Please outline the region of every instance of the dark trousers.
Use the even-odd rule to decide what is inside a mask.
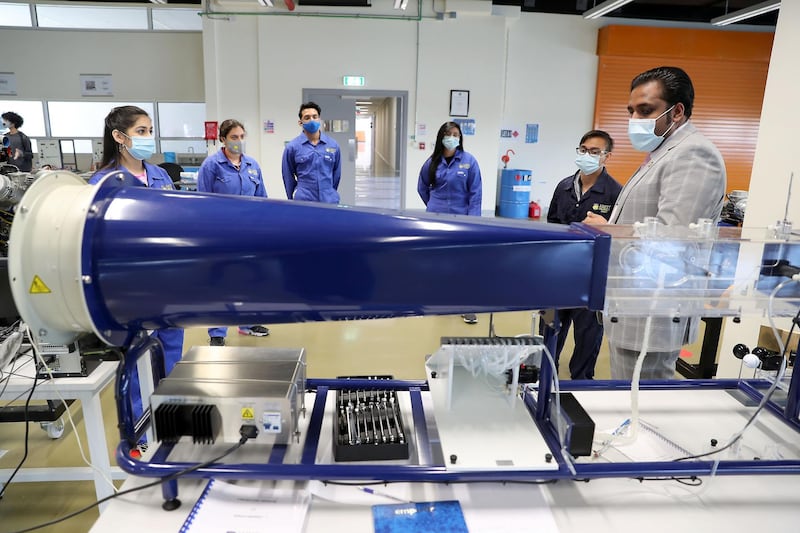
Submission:
[[[560,330],[558,334],[555,360],[558,361],[571,325],[573,326],[575,347],[569,362],[569,367],[571,379],[593,379],[595,367],[603,337],[603,324],[598,320],[596,312],[587,309],[580,308],[576,309],[567,309],[557,310],[560,324]]]

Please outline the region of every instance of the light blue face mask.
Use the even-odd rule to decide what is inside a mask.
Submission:
[[[153,136],[145,137],[135,136],[137,137],[131,137],[121,132],[120,132],[131,140],[132,144],[130,148],[126,146],[126,149],[132,157],[140,161],[148,159],[155,153],[155,141]]]
[[[595,172],[600,169],[600,156],[594,156],[588,153],[580,155],[576,158],[575,163],[579,169],[583,172],[584,175],[589,175]]]
[[[669,128],[660,136],[655,134],[656,121],[673,109],[676,105],[673,105],[663,113],[654,119],[629,119],[628,130],[628,136],[635,150],[643,152],[650,152],[654,150],[663,142],[664,138],[674,125],[673,121]]]
[[[308,133],[313,134],[317,132],[320,128],[321,124],[319,120],[312,120],[302,124],[303,129]]]
[[[454,150],[459,146],[460,142],[460,137],[454,136],[444,136],[442,142],[443,146],[448,150]]]

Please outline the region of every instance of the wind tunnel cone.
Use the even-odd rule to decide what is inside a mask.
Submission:
[[[145,188],[126,172],[112,173],[96,186],[88,186],[76,175],[58,171],[36,181],[24,195],[11,232],[9,266],[12,290],[21,314],[42,342],[66,343],[80,332],[92,331],[110,344],[122,345],[131,334],[143,329],[372,318],[536,309],[547,307],[603,307],[611,237],[589,226],[539,225],[474,217],[373,210],[313,203]],[[231,235],[230,225],[248,229]]]

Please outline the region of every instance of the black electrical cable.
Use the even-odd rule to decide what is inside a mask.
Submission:
[[[729,448],[743,437],[743,432],[739,437],[729,442],[720,448],[706,453],[682,457],[674,460],[675,462],[701,458],[717,454]],[[784,345],[784,349],[782,353],[784,360],[784,365],[787,364],[785,360],[788,348],[791,341],[791,337],[795,327],[800,320],[800,308],[792,320],[792,324],[787,336],[787,341]],[[777,387],[773,386],[765,399],[748,420],[744,428],[746,428],[752,423],[755,418],[764,408]]]
[[[648,481],[675,481],[684,485],[695,487],[703,484],[703,480],[699,476],[694,476],[676,477],[673,476],[669,477],[641,477],[631,478],[637,480],[641,482]]]
[[[38,373],[34,373],[34,381],[27,398],[24,408],[24,421],[26,425],[24,443],[24,453],[22,458],[0,491],[0,499],[2,499],[3,495],[15,476],[22,466],[27,458],[28,454],[30,429],[29,416],[29,405],[36,387],[38,377]]]
[[[543,480],[501,480],[497,481],[491,480],[458,480],[426,481],[426,483],[430,483],[447,485],[451,485],[469,483],[497,483],[505,485],[508,484],[533,485],[554,484],[558,482],[558,479],[547,479]],[[328,484],[336,486],[355,487],[382,485],[387,486],[391,484],[406,483],[409,481],[391,481],[385,480],[366,482],[353,482],[326,480],[320,480],[320,482],[326,485]]]
[[[0,368],[0,380],[3,384],[3,388],[0,391],[0,397],[3,396],[9,383],[10,378],[15,376],[22,377],[31,377],[29,376],[23,376],[16,373],[17,369],[17,362],[20,356],[25,354],[31,349],[29,348],[22,352],[21,352],[14,358],[8,371],[4,371]],[[8,402],[11,403],[29,391],[26,391]],[[20,368],[24,367],[26,364],[21,364]],[[4,406],[0,406],[1,410]]]
[[[250,437],[243,435],[239,442],[215,458],[205,462],[156,480],[150,483],[137,487],[118,492],[96,501],[78,510],[56,519],[20,530],[9,532],[10,533],[25,533],[63,522],[87,511],[112,499],[159,485],[176,479],[184,475],[209,466],[219,461],[232,453],[241,447]]]

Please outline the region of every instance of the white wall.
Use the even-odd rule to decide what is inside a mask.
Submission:
[[[448,119],[450,89],[470,90],[470,117],[476,120],[476,136],[464,137],[467,150],[477,157],[484,177],[484,213],[493,213],[500,156],[509,146],[500,142],[499,131],[507,123],[523,128],[526,122],[539,122],[541,139],[538,144],[515,143],[514,165],[534,169],[537,180],[533,195],[548,204],[555,183],[573,170],[574,147],[581,135],[591,127],[597,62],[595,53],[598,23],[573,16],[521,14],[516,16],[459,16],[438,20],[432,17],[416,21],[273,16],[235,16],[228,20],[204,20],[207,108],[210,121],[236,117],[244,121],[249,133],[248,151],[260,161],[270,197],[285,197],[280,176],[280,160],[285,142],[300,133],[296,114],[304,88],[341,88],[341,77],[347,73],[366,76],[366,89],[409,91],[407,172],[404,187],[407,208],[424,208],[416,192],[417,172],[430,154],[438,127]],[[263,120],[275,121],[275,134],[262,133]],[[428,135],[414,139],[415,124],[425,124]],[[424,151],[417,149],[419,140],[427,143]]]
[[[797,52],[800,48],[800,2],[783,2],[779,13],[768,74],[749,192],[748,202],[744,226],[751,228],[765,228],[784,218],[790,173],[794,172],[794,184],[788,211],[788,219],[793,222],[794,228],[800,228],[800,152],[797,148],[794,133],[800,121],[800,108],[797,104],[797,89],[800,79],[798,68]],[[727,319],[721,345],[718,375],[722,377],[738,375],[739,361],[731,356],[733,346],[738,343],[744,343],[752,349],[756,344],[760,327],[767,322],[757,317],[747,316],[738,325]],[[788,318],[776,320],[776,327],[789,329],[791,323]]]
[[[112,74],[114,97],[92,97],[92,101],[115,100],[200,102],[204,100],[202,39],[199,32],[155,32],[107,31],[101,32],[50,30],[2,29],[0,33],[0,50],[4,51],[0,60],[0,71],[16,73],[18,99],[81,100],[79,74]]]
[[[504,128],[515,128],[522,134],[516,140],[502,139],[496,162],[500,165],[500,156],[513,149],[509,168],[532,169],[532,200],[539,200],[546,212],[555,186],[560,180],[576,171],[574,150],[583,134],[592,128],[598,59],[596,53],[598,27],[604,25],[599,21],[587,21],[580,17],[563,15],[523,15],[518,23],[513,25],[509,33],[508,68],[506,74],[506,103],[503,113]],[[525,144],[525,126],[529,123],[539,124],[539,143]]]

